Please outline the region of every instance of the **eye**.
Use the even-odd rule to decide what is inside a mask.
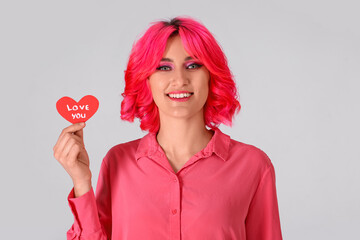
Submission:
[[[171,67],[166,65],[163,65],[158,67],[155,69],[163,71],[167,71],[171,70]]]
[[[191,63],[193,64],[190,64],[186,67],[189,69],[193,69],[200,68],[203,66],[201,64],[195,63]]]

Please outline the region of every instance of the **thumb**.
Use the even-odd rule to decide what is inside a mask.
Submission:
[[[81,122],[83,123],[79,123],[79,124],[81,128],[81,129],[78,130],[73,133],[78,136],[83,140],[83,129],[86,125],[85,122]]]

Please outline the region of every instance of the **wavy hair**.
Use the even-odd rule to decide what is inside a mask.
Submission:
[[[175,35],[179,35],[186,51],[195,59],[199,60],[203,63],[210,73],[210,81],[208,98],[204,106],[204,120],[206,125],[211,129],[215,129],[222,123],[232,127],[232,119],[235,113],[239,112],[241,108],[233,75],[228,66],[227,59],[221,48],[213,36],[206,27],[197,21],[190,17],[176,17],[166,21],[160,21],[152,22],[150,26],[143,35],[133,45],[125,72],[125,88],[122,95],[124,99],[121,103],[121,119],[133,122],[135,117],[140,119],[140,126],[142,130],[153,132],[157,132],[160,126],[160,122],[158,108],[153,100],[152,94],[149,86],[147,83],[147,79],[156,69],[164,53],[168,38]]]

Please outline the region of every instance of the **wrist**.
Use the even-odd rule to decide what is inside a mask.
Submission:
[[[74,182],[73,181],[74,185],[74,194],[76,198],[81,196],[90,191],[92,187],[91,180],[86,180],[88,181]]]

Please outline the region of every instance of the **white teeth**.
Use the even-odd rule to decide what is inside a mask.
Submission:
[[[183,93],[179,94],[170,94],[168,95],[172,98],[182,98],[189,97],[192,95],[189,93]]]

